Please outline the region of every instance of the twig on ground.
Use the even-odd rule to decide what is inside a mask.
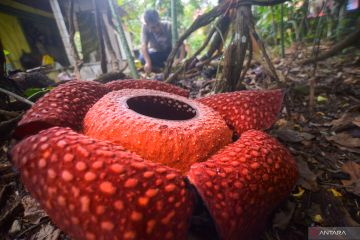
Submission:
[[[314,64],[312,75],[310,78],[309,83],[310,92],[309,97],[309,110],[310,116],[313,112],[313,111],[315,103],[315,98],[316,76],[317,64],[315,61]],[[320,45],[323,29],[321,28],[322,18],[318,15],[319,20],[317,25],[315,38],[314,40],[314,44],[312,52],[312,56],[316,59],[319,53]],[[323,3],[322,10],[323,12],[324,10],[327,5],[327,0]]]
[[[16,117],[20,115],[22,113],[18,112],[10,111],[0,109],[0,115],[2,115],[10,117]]]

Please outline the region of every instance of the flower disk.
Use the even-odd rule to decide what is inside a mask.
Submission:
[[[174,94],[185,97],[189,97],[189,91],[171,84],[166,83],[155,80],[116,80],[118,81],[113,81],[106,84],[105,85],[106,87],[112,91],[115,91],[125,89],[145,89],[156,90],[169,93]]]
[[[175,95],[153,90],[131,90],[127,89],[110,93],[106,95],[95,104],[88,112],[84,120],[84,133],[97,139],[108,140],[114,143],[122,146],[140,155],[145,159],[162,163],[180,170],[185,173],[192,164],[206,159],[221,148],[231,142],[231,132],[226,125],[223,119],[214,111],[210,108],[206,106],[189,99]]]
[[[191,168],[188,177],[191,183],[194,184],[205,203],[217,226],[218,231],[222,239],[257,239],[257,235],[264,226],[268,215],[280,202],[286,199],[297,179],[297,168],[295,162],[289,152],[274,139],[262,132],[254,130],[250,130],[242,134],[240,139],[236,142],[226,147],[210,158],[208,161],[194,164]]]
[[[108,142],[98,141],[77,133],[68,128],[54,127],[27,138],[16,145],[12,152],[13,161],[21,173],[22,180],[26,187],[41,204],[54,222],[74,239],[86,239],[90,240],[101,239],[186,239],[190,216],[192,211],[193,197],[187,189],[184,180],[179,171],[154,163],[143,160],[138,156]]]

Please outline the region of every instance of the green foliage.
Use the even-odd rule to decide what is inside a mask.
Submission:
[[[140,3],[136,1],[126,0],[118,0],[118,4],[122,9],[124,11],[127,13],[123,18],[123,20],[125,31],[130,32],[132,35],[132,39],[136,46],[140,44],[141,36],[141,18],[143,13],[145,9],[145,4],[138,4]],[[147,1],[141,1],[144,2],[149,2]]]
[[[45,88],[31,88],[27,89],[24,91],[24,95],[25,95],[27,99],[31,100],[35,100],[41,97],[47,93],[47,92],[51,91],[54,87],[49,87]]]
[[[316,39],[328,37],[327,38],[340,40],[346,32],[350,32],[354,25],[350,23],[355,21],[353,16],[347,12],[345,15],[345,7],[346,1],[335,1],[331,8],[323,8],[322,11],[325,15],[321,17],[317,17],[318,12],[310,12],[310,8],[313,10],[321,6],[315,6],[316,2],[308,0],[296,0],[284,3],[284,37],[285,43],[288,47],[293,42],[312,42]],[[265,43],[273,48],[279,46],[281,37],[280,26],[281,19],[280,4],[272,7],[254,7],[254,14],[258,31]],[[312,14],[312,18],[308,16]]]
[[[132,34],[132,40],[135,47],[139,47],[141,43],[141,36],[142,16],[145,10],[151,8],[158,10],[160,15],[162,19],[170,21],[171,13],[171,5],[170,1],[166,0],[141,0],[137,1],[129,0],[117,0],[117,4],[127,13],[123,18],[124,26],[126,30]],[[200,1],[194,0],[185,0],[181,1],[177,1],[177,12],[178,22],[179,30],[178,28],[179,36],[192,24],[200,10],[204,12],[210,9],[212,6],[207,4],[203,7]],[[192,52],[199,48],[205,38],[204,29],[196,32],[188,39],[187,43],[191,51]]]
[[[280,43],[281,33],[281,29],[280,25],[281,19],[281,6],[279,5],[270,7],[266,7],[256,6],[254,15],[257,21],[257,28],[263,39],[268,45],[277,45]],[[284,2],[284,33],[285,43],[289,44],[296,39],[296,30],[298,30],[299,25],[304,16],[300,15],[298,16],[293,12],[297,10],[294,3],[304,2],[301,0],[300,1],[288,2]]]
[[[308,0],[294,0],[284,3],[284,40],[287,47],[296,41],[303,41],[312,42],[315,38],[319,38],[317,31],[318,23],[319,18],[308,18],[310,8],[315,8],[311,7],[312,1]],[[171,11],[171,1],[167,0],[117,0],[118,5],[127,13],[123,18],[125,30],[132,34],[132,40],[135,47],[140,47],[142,13],[149,8],[153,8],[158,10],[162,19],[170,21]],[[280,28],[281,16],[280,5],[270,7],[253,6],[253,11],[258,31],[266,45],[277,51],[280,49],[281,30]],[[179,37],[193,23],[198,15],[208,11],[218,2],[214,0],[182,0],[177,2],[177,8],[178,28]],[[346,20],[340,19],[340,10],[335,7],[331,12],[327,11],[326,19],[320,25],[323,31],[322,36],[326,36],[332,38],[339,38],[345,25],[349,26],[351,24],[343,24]],[[204,27],[193,33],[187,40],[188,49],[193,53],[201,46],[206,37],[207,27]]]
[[[210,10],[213,6],[211,5],[201,6],[200,1],[192,0],[188,0],[188,4],[184,4],[184,14],[181,16],[179,21],[180,25],[180,29],[179,33],[181,34],[182,33],[194,22],[198,15],[206,12]],[[189,38],[186,43],[190,52],[193,53],[202,45],[206,38],[206,31],[207,27],[204,27],[193,33]]]

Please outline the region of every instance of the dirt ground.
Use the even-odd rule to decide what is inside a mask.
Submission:
[[[300,177],[296,186],[287,200],[279,206],[270,219],[266,230],[262,235],[261,240],[288,240],[307,239],[308,226],[360,226],[360,87],[360,51],[356,49],[348,49],[340,55],[318,63],[314,73],[314,65],[300,66],[299,61],[309,56],[312,47],[294,46],[287,50],[285,59],[275,58],[273,61],[278,72],[282,86],[286,92],[283,109],[276,124],[268,132],[279,139],[284,145],[288,147],[297,161]],[[13,142],[10,137],[2,138],[0,145],[0,239],[37,239],[41,240],[70,239],[53,224],[50,219],[33,198],[26,192],[16,171],[8,158],[9,147]],[[250,89],[272,88],[275,84],[265,73],[265,69],[257,64],[253,64],[246,77],[245,84]],[[213,76],[202,76],[188,80],[180,80],[181,84],[190,89],[193,97],[203,96],[210,93],[214,84]],[[312,82],[316,84],[313,110],[309,112],[309,97],[311,90],[308,85]],[[11,117],[4,119],[0,119],[1,125]],[[329,46],[323,45],[322,50],[326,50]],[[13,117],[19,116],[16,112]],[[7,127],[15,127],[11,124]]]

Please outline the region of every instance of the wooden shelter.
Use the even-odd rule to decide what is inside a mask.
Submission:
[[[22,0],[0,0],[0,38],[4,46],[8,53],[7,58],[7,67],[9,70],[20,69],[27,69],[39,66],[43,63],[44,56],[49,56],[65,69],[72,67],[78,68],[82,79],[93,79],[105,71],[101,66],[101,62],[106,64],[107,71],[115,71],[125,64],[123,56],[125,56],[121,42],[108,16],[107,1],[72,0],[72,5],[70,5],[71,0],[36,0],[32,1]],[[101,21],[101,26],[97,25],[96,10]],[[97,30],[100,26],[102,33],[99,38]],[[114,59],[118,67],[114,69]],[[128,41],[131,35],[127,33]],[[128,42],[132,50],[131,41]],[[106,33],[107,38],[103,37]]]

